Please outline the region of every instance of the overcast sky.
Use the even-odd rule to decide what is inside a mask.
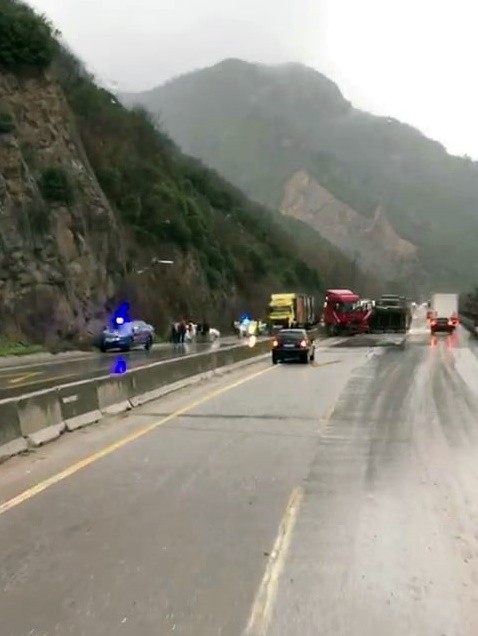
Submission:
[[[178,74],[213,64],[227,57],[270,63],[301,61],[318,69],[337,82],[345,96],[357,106],[377,114],[388,115],[414,125],[430,136],[442,142],[452,152],[478,158],[477,96],[476,79],[478,1],[473,0],[287,0],[29,0],[31,5],[48,15],[72,47],[100,79],[123,90],[140,90],[150,88]]]

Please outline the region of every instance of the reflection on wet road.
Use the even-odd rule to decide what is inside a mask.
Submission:
[[[462,328],[454,334],[431,337],[424,321],[413,326],[405,351],[389,351],[371,358],[368,364],[356,370],[322,433],[304,487],[304,501],[283,579],[269,636],[288,634],[359,636],[400,636],[411,634],[419,636],[471,636],[478,633],[478,379],[476,358],[470,349],[470,337]]]
[[[478,365],[475,341],[461,328],[455,335],[431,337],[423,317],[418,315],[404,346],[337,346],[339,339],[318,343],[315,365],[271,365],[270,359],[150,403],[108,423],[65,437],[58,443],[0,467],[0,610],[2,636],[66,634],[73,636],[149,636],[172,633],[184,636],[384,636],[476,636],[478,629]]]
[[[20,360],[17,366],[5,366],[0,369],[0,399],[21,395],[25,393],[63,384],[110,374],[124,373],[129,370],[141,367],[152,363],[202,352],[212,351],[220,347],[241,344],[237,337],[227,337],[210,343],[188,343],[174,345],[170,344],[160,345],[149,351],[136,350],[126,353],[110,352],[103,354],[83,354],[76,357],[69,357],[56,361],[22,364]],[[244,347],[248,344],[243,341]]]

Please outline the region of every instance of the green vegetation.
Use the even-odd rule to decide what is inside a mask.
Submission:
[[[290,227],[261,205],[254,203],[217,173],[199,161],[183,154],[168,136],[158,130],[152,117],[142,107],[127,111],[112,93],[99,86],[77,58],[65,48],[58,46],[51,26],[26,6],[14,0],[0,0],[0,14],[7,17],[0,30],[0,64],[19,73],[48,67],[49,74],[62,88],[72,111],[69,133],[87,159],[115,214],[127,253],[109,256],[108,268],[116,279],[118,295],[136,296],[136,310],[140,313],[148,306],[155,322],[165,325],[171,315],[189,315],[225,326],[240,310],[263,314],[268,294],[278,290],[300,291],[318,294],[323,291],[322,258],[314,242],[306,249],[291,236]],[[82,214],[82,188],[86,186],[61,164],[45,165],[45,154],[39,151],[34,140],[23,138],[20,131],[18,137],[24,160],[37,181],[44,202],[34,201],[17,213],[18,227],[35,254],[39,254],[50,225],[50,204],[76,205],[72,215],[93,234],[98,230],[92,215]],[[139,281],[120,280],[125,260],[132,269],[136,262],[157,254],[173,255],[178,264],[168,275],[154,274]],[[4,349],[17,355],[32,351],[21,345],[5,345]],[[335,264],[347,262],[337,251],[323,243]],[[102,243],[91,240],[89,247],[100,250]],[[151,294],[150,284],[155,284],[155,294]]]
[[[51,63],[58,48],[56,33],[51,25],[45,17],[37,15],[25,4],[17,0],[0,0],[0,64],[8,68],[29,67],[37,69],[44,69]]]
[[[27,344],[19,342],[10,342],[0,341],[0,357],[13,356],[20,356],[34,354],[44,352],[46,351],[45,347],[39,345]]]
[[[12,132],[15,128],[15,122],[13,117],[11,113],[3,111],[0,111],[0,134],[4,134]]]
[[[478,287],[474,287],[476,288],[471,292],[465,293],[460,296],[460,313],[466,317],[478,321]]]
[[[379,203],[383,205],[396,231],[419,247],[419,256],[433,285],[459,288],[472,285],[478,278],[478,261],[476,257],[476,237],[478,233],[478,164],[467,159],[449,156],[441,145],[426,138],[416,130],[393,119],[372,116],[354,109],[343,97],[337,87],[320,73],[299,65],[274,67],[257,66],[235,60],[227,60],[211,68],[185,75],[147,93],[124,96],[125,103],[140,103],[164,123],[169,134],[188,152],[205,161],[264,205],[277,207],[281,200],[284,181],[299,169],[305,169],[338,198],[368,217]]]
[[[74,199],[73,189],[68,175],[64,168],[60,166],[50,166],[43,171],[40,178],[39,183],[40,190],[45,200],[56,203],[61,203],[67,205],[71,204]]]

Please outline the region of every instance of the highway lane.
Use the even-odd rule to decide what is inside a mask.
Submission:
[[[249,636],[380,636],[475,636],[478,631],[478,430],[477,359],[465,332],[431,339],[423,321],[416,321],[405,347],[335,347],[336,341],[320,343],[316,366],[282,365],[273,368],[267,360],[149,404],[122,417],[62,438],[58,443],[0,466],[0,611],[2,636],[109,636],[113,634],[151,636],[159,634]]]
[[[304,485],[303,501],[267,635],[273,636],[286,634],[360,636],[400,636],[411,634],[419,636],[471,636],[478,633],[478,435],[477,362],[467,333],[460,329],[456,336],[430,338],[424,324],[414,327],[406,351],[388,351],[355,372],[319,439]]]
[[[316,368],[293,365],[273,367],[268,360],[213,380],[207,384],[149,404],[114,422],[70,435],[28,457],[20,457],[0,467],[0,502],[8,499],[112,443],[166,417],[188,403],[210,396],[206,401],[73,474],[35,496],[25,495],[11,509],[0,508],[0,611],[2,636],[42,635],[105,636],[116,634],[147,636],[170,633],[211,636],[217,634],[240,634],[244,627],[290,492],[302,481],[314,452],[317,430],[353,369],[366,359],[366,351],[335,353],[322,348]],[[249,377],[249,381],[224,389]]]
[[[61,357],[57,360],[43,360],[38,362],[30,359],[26,361],[19,360],[7,365],[0,366],[0,399],[11,397],[67,383],[115,373],[118,359],[125,360],[128,369],[132,369],[163,360],[189,355],[200,352],[212,351],[220,347],[241,343],[236,336],[222,338],[212,343],[186,343],[182,345],[166,344],[156,345],[151,351],[135,350],[125,353],[114,352],[100,353],[88,353]]]

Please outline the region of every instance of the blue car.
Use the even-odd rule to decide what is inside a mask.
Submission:
[[[101,336],[100,349],[103,353],[109,350],[118,349],[122,351],[128,351],[133,348],[141,347],[147,350],[151,349],[154,341],[154,327],[143,321],[137,320],[126,322],[121,324],[117,324],[113,327],[105,328]]]

